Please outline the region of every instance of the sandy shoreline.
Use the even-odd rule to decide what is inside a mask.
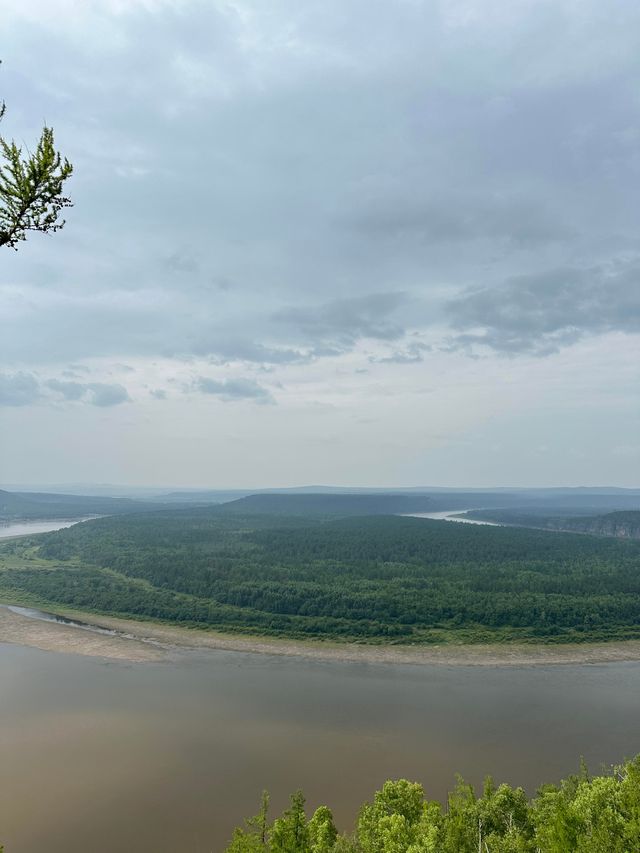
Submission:
[[[116,635],[99,634],[71,626],[29,618],[0,605],[0,643],[12,643],[55,652],[77,654],[115,660],[144,663],[168,661],[190,651],[225,650],[263,654],[304,657],[310,659],[399,664],[501,666],[534,666],[568,664],[591,664],[640,660],[640,641],[551,646],[518,644],[490,645],[449,645],[418,647],[402,646],[373,646],[301,641],[230,635],[145,622],[60,610],[64,615],[116,631]]]
[[[148,662],[159,661],[168,658],[168,651],[152,644],[143,642],[139,639],[111,636],[94,633],[66,625],[41,621],[16,614],[3,604],[0,608],[0,643],[8,643],[32,647],[47,651],[76,654],[126,661]]]

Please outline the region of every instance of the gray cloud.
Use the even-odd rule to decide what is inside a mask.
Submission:
[[[516,248],[530,248],[543,244],[566,241],[573,233],[572,228],[548,210],[546,206],[532,198],[500,195],[491,197],[451,192],[439,198],[419,199],[407,186],[405,197],[396,197],[391,193],[368,201],[363,212],[357,215],[352,224],[375,241],[394,241],[406,239],[432,245],[439,243],[468,244],[480,240],[493,240],[496,246],[506,242]]]
[[[94,406],[107,407],[117,405],[131,400],[125,387],[119,384],[95,383],[91,383],[87,386],[88,398],[88,402]]]
[[[213,275],[210,280],[214,287],[221,291],[229,291],[235,286],[233,281],[223,275]]]
[[[127,391],[121,384],[97,383],[80,383],[72,381],[63,381],[55,379],[46,380],[45,387],[61,395],[67,401],[83,401],[95,406],[104,407],[116,405],[131,400]]]
[[[481,344],[501,352],[516,354],[522,352],[546,355],[587,335],[617,331],[640,334],[640,262],[634,261],[597,268],[568,268],[552,270],[541,274],[513,277],[500,286],[466,293],[449,303],[448,310],[453,327],[466,331],[451,338],[450,345],[455,349]]]
[[[37,401],[40,395],[40,390],[38,381],[32,374],[21,372],[11,374],[0,374],[0,406],[24,406],[29,405]]]
[[[205,355],[211,355],[212,361],[222,364],[232,361],[244,361],[253,363],[270,365],[303,363],[310,360],[315,353],[291,347],[272,347],[241,338],[233,340],[225,340],[221,337],[213,335],[210,341],[203,340],[197,343],[193,348],[196,354]]]
[[[192,274],[198,271],[198,264],[194,256],[185,250],[177,250],[169,255],[166,259],[166,266],[171,270],[175,272]]]
[[[399,292],[386,292],[353,298],[332,300],[323,304],[310,307],[291,307],[282,309],[274,314],[274,319],[300,333],[305,342],[315,346],[328,347],[331,354],[351,348],[360,338],[369,338],[382,340],[393,340],[401,337],[404,332],[403,326],[390,317],[406,300],[406,294]]]
[[[45,383],[47,387],[63,396],[66,400],[80,400],[85,394],[87,390],[87,385],[73,381],[63,381],[55,379],[50,379]]]
[[[68,378],[74,379],[84,375],[90,374],[91,370],[85,365],[75,365],[69,365],[69,367],[61,372],[61,376],[62,375]]]
[[[195,383],[195,388],[203,393],[217,396],[227,403],[240,400],[250,400],[262,404],[275,403],[274,399],[270,392],[254,380],[242,378],[236,379],[217,380],[201,376]]]
[[[396,350],[388,356],[378,357],[373,356],[369,358],[369,362],[383,364],[387,363],[396,364],[405,364],[418,363],[424,361],[424,353],[432,350],[431,346],[416,342],[412,342],[403,349]]]

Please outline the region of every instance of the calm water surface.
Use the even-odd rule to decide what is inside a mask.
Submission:
[[[77,519],[67,520],[41,521],[28,521],[0,524],[0,539],[10,538],[15,536],[30,535],[41,533],[50,532],[72,526],[83,521],[89,520],[89,517]]]
[[[176,663],[124,665],[0,644],[0,838],[9,853],[170,853],[205,853],[222,850],[235,824],[256,810],[262,788],[271,790],[274,809],[282,809],[291,790],[304,788],[310,810],[323,802],[331,804],[343,829],[351,825],[357,808],[386,778],[404,776],[423,782],[430,797],[443,798],[457,770],[477,784],[485,773],[530,788],[574,771],[582,754],[593,768],[640,752],[640,664],[515,669],[378,665],[316,661],[222,651],[185,655]]]

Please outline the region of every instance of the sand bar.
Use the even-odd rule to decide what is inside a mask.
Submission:
[[[501,666],[527,666],[592,664],[629,661],[640,661],[640,641],[560,645],[502,644],[417,646],[344,644],[231,635],[210,631],[61,610],[60,614],[118,632],[113,635],[98,634],[71,626],[29,618],[11,611],[5,606],[0,606],[0,641],[34,647],[42,650],[85,655],[136,662],[157,662],[175,659],[177,655],[193,650],[229,650],[262,654],[304,657],[309,659],[401,664]]]
[[[152,662],[169,658],[168,651],[151,643],[143,642],[139,639],[95,633],[62,624],[37,620],[14,613],[7,606],[0,606],[0,642],[28,646],[47,651],[76,654],[127,661]]]

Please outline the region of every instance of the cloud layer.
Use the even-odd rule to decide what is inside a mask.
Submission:
[[[464,333],[453,337],[453,345],[464,346],[475,344],[487,346],[497,351],[515,354],[527,352],[544,356],[585,336],[617,331],[635,335],[640,334],[640,261],[635,260],[631,263],[618,263],[605,267],[585,269],[566,267],[537,274],[512,277],[500,286],[469,292],[451,301],[448,310],[453,326],[460,329],[481,329],[476,333]]]
[[[259,403],[270,403],[274,401],[272,395],[255,381],[247,379],[227,379],[222,381],[200,376],[195,386],[197,390],[205,394],[218,396],[225,401],[246,400],[252,400]]]
[[[0,400],[13,417],[35,404],[55,418],[69,411],[131,418],[137,425],[147,404],[176,431],[187,426],[186,400],[196,418],[243,418],[248,407],[297,428],[312,456],[328,434],[344,437],[343,464],[354,465],[361,446],[345,426],[366,387],[367,423],[382,423],[390,399],[404,401],[407,423],[422,417],[425,388],[442,395],[443,431],[471,429],[464,414],[479,359],[492,379],[486,411],[496,413],[510,369],[573,381],[572,364],[592,375],[613,340],[622,360],[639,347],[640,237],[638,76],[640,72],[640,5],[620,2],[613,11],[597,0],[501,3],[494,0],[399,0],[395,2],[204,2],[200,0],[36,0],[5,10],[0,95],[8,104],[2,132],[19,140],[34,140],[45,116],[75,167],[67,228],[53,238],[34,236],[16,253],[4,252],[0,274],[2,365]],[[412,469],[400,450],[392,449],[393,470],[382,474],[402,479]],[[606,405],[626,406],[631,390],[619,386]],[[600,402],[604,381],[584,398]],[[375,434],[380,448],[387,441],[388,425]],[[35,73],[28,58],[35,56],[46,73]],[[553,419],[570,417],[553,403]],[[539,385],[542,402],[552,382]],[[629,376],[612,362],[613,374]]]

